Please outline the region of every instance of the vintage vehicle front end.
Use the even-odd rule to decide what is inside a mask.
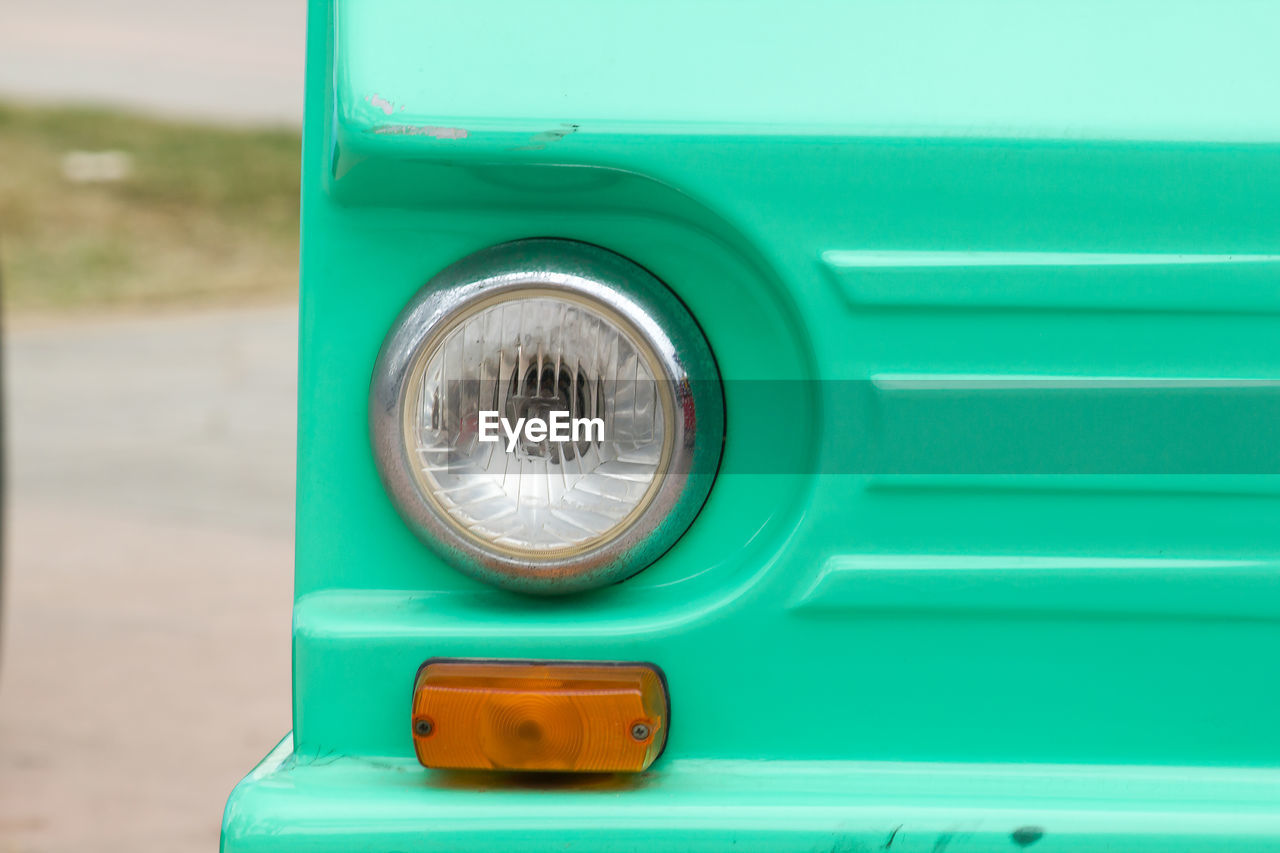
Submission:
[[[1280,204],[1280,6],[1257,2],[680,2],[311,0],[304,153],[293,731],[231,794],[223,827],[223,853],[629,850],[1280,851]]]

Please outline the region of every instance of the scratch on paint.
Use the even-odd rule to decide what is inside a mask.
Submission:
[[[558,128],[536,133],[531,136],[528,144],[512,150],[542,150],[546,148],[547,144],[560,141],[565,137],[577,132],[579,128],[579,124],[563,123]]]
[[[469,134],[466,129],[454,127],[409,125],[403,124],[395,124],[393,125],[383,125],[373,129],[372,133],[379,135],[428,136],[441,140],[448,139],[454,140],[467,138]]]

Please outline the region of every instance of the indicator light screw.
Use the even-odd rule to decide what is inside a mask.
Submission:
[[[426,737],[432,734],[434,727],[432,721],[426,718],[421,718],[414,721],[414,733],[420,737]]]
[[[651,729],[648,724],[641,722],[636,722],[631,727],[630,731],[633,738],[638,741],[645,741],[651,736]]]

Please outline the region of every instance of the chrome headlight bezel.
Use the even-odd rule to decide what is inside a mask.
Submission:
[[[376,360],[370,391],[369,424],[377,468],[397,510],[414,532],[456,569],[506,589],[539,594],[563,594],[598,587],[628,578],[663,555],[689,527],[708,496],[719,462],[724,436],[724,400],[715,361],[700,328],[673,292],[643,268],[603,248],[567,240],[529,239],[487,248],[444,269],[414,295],[393,326]],[[647,360],[664,397],[665,422],[670,438],[663,473],[627,525],[610,538],[574,552],[534,556],[512,552],[478,538],[453,521],[424,486],[408,448],[406,420],[407,402],[423,361],[441,336],[483,305],[540,293],[584,302],[621,322],[648,350]]]

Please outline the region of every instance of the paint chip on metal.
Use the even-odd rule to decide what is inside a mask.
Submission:
[[[394,110],[394,104],[390,101],[383,98],[379,95],[374,93],[366,96],[365,100],[373,106],[381,110],[386,115],[391,115]]]
[[[462,128],[437,126],[424,126],[400,124],[393,125],[383,125],[372,129],[372,133],[379,135],[428,136],[438,139],[466,139],[469,134],[467,130]]]

